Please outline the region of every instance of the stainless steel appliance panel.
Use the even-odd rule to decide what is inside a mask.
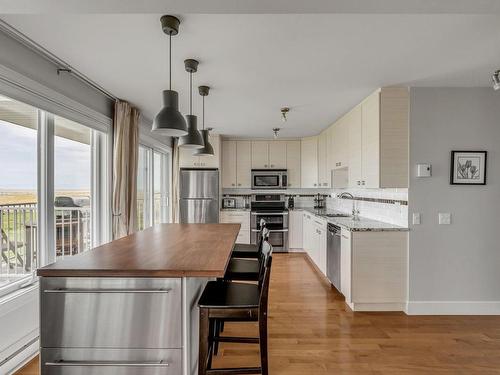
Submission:
[[[180,375],[182,372],[182,349],[106,349],[84,348],[41,348],[41,375],[155,375]]]
[[[180,199],[180,223],[219,223],[219,205],[217,200],[211,199]]]
[[[341,282],[341,228],[329,223],[327,233],[327,276],[330,281],[335,288],[340,292]]]
[[[252,183],[252,189],[278,189],[282,190],[287,188],[288,184],[287,179],[287,169],[281,170],[252,169],[251,173]]]
[[[139,278],[84,278],[44,277],[40,279],[41,337],[41,347],[106,348],[177,348],[182,346],[181,327],[179,323],[182,319],[181,302],[181,279]]]
[[[205,198],[218,199],[219,193],[219,173],[217,169],[206,170],[180,169],[180,199],[199,198]]]

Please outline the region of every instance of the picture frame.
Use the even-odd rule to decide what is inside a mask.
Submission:
[[[487,151],[451,151],[450,185],[486,185],[487,167]]]

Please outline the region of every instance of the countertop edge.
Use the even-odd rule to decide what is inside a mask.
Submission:
[[[305,211],[310,213],[321,219],[325,220],[329,223],[337,225],[349,231],[354,232],[407,232],[411,229],[393,224],[384,222],[378,220],[365,218],[368,220],[379,223],[387,225],[387,227],[364,227],[358,228],[350,226],[347,224],[340,221],[335,220],[335,218],[326,217],[322,215],[316,213],[314,208],[301,207],[297,207],[290,211]],[[360,222],[364,221],[362,217]]]

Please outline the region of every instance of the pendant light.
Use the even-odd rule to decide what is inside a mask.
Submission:
[[[207,86],[199,86],[199,94],[203,97],[202,124],[203,129],[200,131],[202,135],[204,143],[203,148],[199,149],[194,152],[194,155],[201,156],[214,156],[214,150],[212,146],[209,141],[209,132],[212,128],[205,129],[205,97],[208,96],[210,88]]]
[[[160,18],[163,31],[165,34],[169,35],[169,89],[163,91],[163,107],[153,120],[152,131],[158,134],[169,136],[178,137],[186,135],[188,133],[186,123],[184,118],[178,109],[178,93],[172,89],[171,84],[172,67],[171,65],[172,57],[171,48],[172,36],[178,34],[180,21],[175,16],[165,15]]]
[[[197,71],[198,61],[193,59],[188,59],[184,61],[186,70],[189,74],[190,80],[190,87],[189,110],[189,115],[185,115],[188,129],[188,134],[179,138],[179,142],[178,143],[179,147],[194,149],[199,149],[204,146],[204,142],[202,136],[198,130],[197,125],[197,116],[192,114],[192,77],[193,73]]]

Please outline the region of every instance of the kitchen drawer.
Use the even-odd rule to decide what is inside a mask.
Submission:
[[[182,316],[181,307],[181,279],[139,278],[86,278],[42,277],[40,283],[41,333],[41,347],[63,347],[82,348],[89,347],[112,348],[178,348],[182,346],[181,327]]]
[[[178,375],[182,374],[182,349],[106,349],[84,348],[41,348],[41,375],[155,375]]]

